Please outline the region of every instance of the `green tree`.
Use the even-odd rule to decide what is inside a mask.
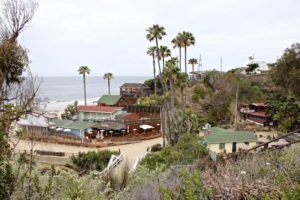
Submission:
[[[69,105],[65,108],[64,113],[61,114],[61,118],[64,119],[73,120],[74,118],[78,113],[77,107],[78,105],[78,101],[73,102],[75,103]]]
[[[171,50],[166,46],[160,46],[159,51],[160,54],[159,55],[161,59],[162,57],[163,69],[165,68],[165,58],[170,57],[171,55]]]
[[[86,74],[90,74],[90,69],[86,66],[80,66],[78,70],[78,73],[81,75],[83,75],[83,79],[84,91],[84,98],[85,106],[87,105],[86,98]]]
[[[197,64],[198,64],[198,62],[196,58],[192,58],[190,59],[189,59],[188,63],[192,65],[192,72],[194,72],[194,65]]]
[[[277,63],[272,64],[271,75],[272,80],[275,85],[280,89],[282,93],[286,94],[291,93],[295,94],[299,99],[300,95],[300,44],[296,43],[291,46],[291,47],[286,49],[281,57],[275,62]]]
[[[178,34],[178,36],[182,42],[184,48],[185,60],[185,75],[186,73],[185,85],[184,96],[182,104],[182,124],[180,128],[180,130],[182,130],[184,118],[184,115],[186,106],[187,88],[188,80],[187,63],[187,47],[188,47],[195,44],[195,38],[192,33],[183,31],[183,32]]]
[[[105,73],[104,75],[104,79],[107,79],[108,83],[108,90],[109,96],[111,94],[110,89],[110,80],[113,79],[113,74],[111,73]]]
[[[259,68],[259,64],[257,63],[251,63],[247,65],[248,67],[246,70],[247,73],[253,72],[255,69]]]
[[[283,95],[279,93],[280,94],[275,94],[267,96],[267,102],[266,102],[268,106],[267,109],[267,113],[269,113],[273,119],[274,120],[279,124],[279,127],[281,131],[286,132],[292,131],[298,129],[300,129],[300,105],[294,100],[296,99],[291,96],[283,96]]]
[[[152,57],[153,69],[154,86],[154,92],[156,100],[155,105],[157,105],[157,89],[156,74],[155,58],[156,52],[156,46],[150,46],[147,51],[147,54],[151,56]]]
[[[159,47],[158,40],[161,40],[163,36],[165,36],[166,35],[165,28],[157,24],[154,24],[146,30],[146,37],[150,42],[155,41],[156,47],[156,55],[160,55],[159,54]],[[163,137],[163,146],[165,146],[165,117],[166,103],[165,105],[166,99],[165,93],[166,91],[166,83],[163,81],[162,76],[162,71],[160,63],[160,59],[159,56],[157,56],[157,61],[159,70],[159,74],[160,80],[162,84],[163,93],[164,97],[164,105],[162,109],[162,114],[161,121]]]
[[[182,38],[178,35],[173,39],[172,39],[171,43],[173,44],[173,48],[178,48],[179,50],[179,68],[181,72],[181,56],[182,58],[181,51],[182,47],[184,47],[182,42]]]

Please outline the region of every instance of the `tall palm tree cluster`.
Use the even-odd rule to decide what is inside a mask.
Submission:
[[[84,91],[84,100],[85,106],[87,105],[86,94],[86,75],[89,75],[91,70],[90,69],[88,66],[80,66],[78,70],[78,73],[81,75],[83,75],[83,79]],[[108,80],[108,93],[110,96],[110,80],[113,79],[113,74],[109,72],[107,73],[105,73],[103,78]]]
[[[154,81],[154,87],[157,106],[157,94],[156,81],[159,79],[162,85],[163,102],[161,106],[161,123],[163,138],[163,143],[164,147],[167,138],[168,143],[172,145],[176,144],[180,135],[185,131],[184,122],[186,102],[188,78],[187,63],[187,48],[190,46],[195,44],[195,38],[192,33],[184,31],[179,33],[171,42],[174,48],[179,48],[179,57],[171,57],[171,50],[166,46],[159,45],[159,43],[166,34],[165,28],[157,24],[154,24],[146,30],[146,38],[151,42],[155,42],[155,45],[149,47],[147,53],[152,57]],[[184,51],[184,72],[182,72],[182,48]],[[194,66],[197,62],[194,58],[189,60],[189,64],[192,64],[194,71]],[[180,96],[181,106],[176,104],[176,98]],[[156,73],[156,64],[158,67],[158,78]],[[180,91],[180,95],[176,95],[178,91]]]

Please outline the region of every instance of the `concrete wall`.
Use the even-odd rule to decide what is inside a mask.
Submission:
[[[219,143],[213,143],[215,144],[209,143],[211,144],[208,144],[207,148],[211,151],[218,153],[222,153],[222,152],[226,151],[226,153],[232,153],[232,151],[233,143],[225,143],[225,148],[223,149],[219,149]],[[249,146],[252,147],[256,146],[256,142],[251,142],[250,141]],[[237,145],[239,144],[238,142]],[[238,149],[237,150],[238,152]]]

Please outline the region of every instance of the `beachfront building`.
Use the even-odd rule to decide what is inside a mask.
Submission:
[[[138,98],[147,96],[151,94],[152,92],[150,87],[146,86],[142,83],[124,83],[120,88],[120,95],[122,95],[125,99],[128,98]]]
[[[267,106],[263,103],[252,103],[250,104],[241,104],[240,112],[242,117],[244,118],[244,120],[254,123],[260,126],[264,126],[264,127],[269,125],[273,127],[274,123],[270,115],[266,113],[266,110]]]
[[[241,149],[248,149],[255,146],[257,141],[257,139],[253,133],[254,132],[244,131],[232,131],[224,129],[217,127],[212,127],[206,131],[204,138],[205,143],[207,144],[207,148],[211,151],[217,153],[231,153],[239,151]]]
[[[50,128],[49,126],[50,131],[57,132],[55,133],[70,134],[75,135],[81,137],[79,138],[83,138],[86,135],[84,134],[91,132],[93,125],[94,127],[94,122],[82,121],[63,120],[59,119],[54,119],[50,121],[51,125]]]
[[[110,120],[114,120],[116,116],[124,112],[123,110],[122,112],[122,107],[114,106],[99,106],[90,105],[86,106],[79,106],[77,107],[79,114],[79,120],[84,121],[97,121]]]
[[[98,105],[101,106],[122,106],[127,104],[127,101],[120,95],[102,95],[97,102]]]
[[[48,133],[49,123],[49,118],[48,118],[44,116],[40,116],[28,115],[24,118],[20,119],[16,124],[24,130],[28,132],[29,132]]]

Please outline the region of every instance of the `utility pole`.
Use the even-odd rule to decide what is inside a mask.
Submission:
[[[238,105],[237,107],[238,103],[237,104],[238,100],[238,82],[237,80],[236,91],[236,96],[235,109],[235,113],[234,124],[234,128],[236,131],[237,123],[237,109]]]
[[[203,70],[202,67],[202,60],[201,53],[199,57],[198,68],[199,73],[201,70]]]
[[[220,70],[222,73],[222,57],[221,55],[220,64]]]

